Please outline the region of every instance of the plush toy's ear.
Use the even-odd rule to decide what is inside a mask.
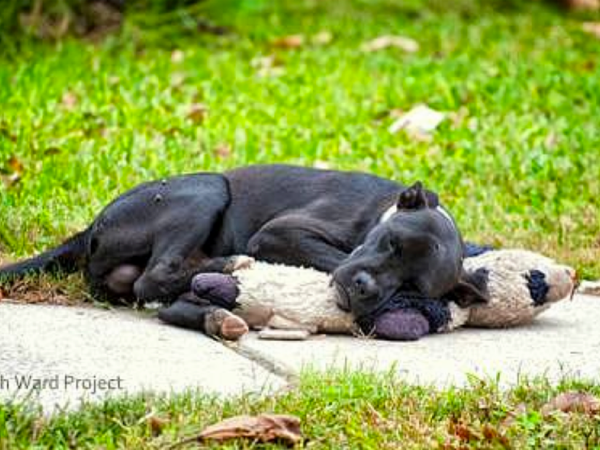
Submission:
[[[416,183],[402,191],[399,196],[397,206],[399,210],[416,210],[428,208],[436,208],[439,204],[438,194],[423,188],[422,182],[418,181]]]
[[[484,268],[480,268],[473,272],[463,271],[456,287],[448,294],[448,298],[462,308],[488,303],[490,300],[489,293],[487,288],[488,282],[488,270]]]

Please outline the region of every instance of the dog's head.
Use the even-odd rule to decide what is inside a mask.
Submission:
[[[332,280],[337,290],[340,308],[352,312],[357,316],[367,315],[396,293],[403,292],[429,298],[436,298],[456,290],[460,291],[464,306],[486,300],[486,293],[480,284],[463,270],[463,244],[458,228],[449,213],[439,205],[437,195],[423,188],[420,182],[400,192],[396,207],[384,215],[380,223],[369,232],[364,241],[334,272]]]

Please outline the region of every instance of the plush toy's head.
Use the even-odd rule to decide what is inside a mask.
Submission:
[[[398,298],[391,302],[366,324],[376,336],[394,340],[415,340],[427,334],[442,331],[448,331],[463,326],[495,328],[502,328],[527,324],[553,304],[572,295],[576,285],[576,271],[570,267],[559,264],[542,255],[524,250],[498,250],[485,252],[475,257],[467,258],[464,262],[465,271],[479,280],[480,287],[486,291],[489,299],[486,303],[473,305],[465,308],[461,307],[461,299],[454,296],[460,292],[456,291],[452,297],[444,300],[422,299],[406,299]]]
[[[464,264],[466,271],[485,271],[487,278],[487,288],[490,300],[488,304],[473,306],[466,325],[485,327],[507,327],[529,323],[535,317],[549,308],[551,304],[570,296],[576,287],[576,273],[573,268],[559,264],[549,258],[536,253],[524,250],[498,250],[485,253],[479,256],[465,259]]]

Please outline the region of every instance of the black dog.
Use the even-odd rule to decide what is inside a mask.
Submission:
[[[341,307],[362,314],[380,301],[403,289],[417,292],[428,297],[437,297],[456,289],[471,293],[474,301],[481,300],[482,292],[470,283],[462,269],[463,243],[453,219],[438,204],[438,197],[417,184],[407,189],[396,182],[361,173],[320,170],[280,165],[246,167],[219,174],[193,174],[142,184],[119,197],[105,208],[87,229],[77,234],[58,247],[33,258],[0,269],[0,279],[19,277],[29,272],[61,270],[66,272],[83,269],[93,291],[109,297],[131,297],[142,301],[155,300],[171,303],[188,291],[192,275],[204,271],[228,271],[236,262],[230,255],[247,254],[266,261],[311,267],[333,273],[334,282],[341,294]],[[203,306],[184,304],[181,310],[184,315],[202,317]]]

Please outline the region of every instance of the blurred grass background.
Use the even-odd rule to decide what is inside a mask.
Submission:
[[[89,13],[90,2],[32,0],[7,4],[0,16],[0,259],[8,260],[42,250],[86,225],[109,200],[139,182],[180,172],[217,171],[245,164],[279,162],[367,171],[406,182],[421,180],[437,192],[456,216],[466,238],[474,242],[533,248],[577,266],[584,277],[600,277],[600,169],[598,161],[600,138],[600,39],[582,30],[582,22],[599,20],[598,13],[570,14],[546,2],[441,0],[208,0],[201,2],[134,2],[124,10],[105,4]],[[427,140],[387,131],[396,114],[421,103],[451,114]],[[385,34],[416,39],[420,48],[414,54],[393,48],[372,52],[361,51],[362,44]]]

